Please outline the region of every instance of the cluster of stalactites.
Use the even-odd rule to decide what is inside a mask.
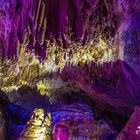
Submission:
[[[74,43],[72,44],[70,48],[62,49],[64,48],[59,47],[59,46],[54,39],[53,43],[49,42],[51,41],[47,41],[47,46],[48,44],[47,50],[44,50],[48,53],[44,60],[40,61],[39,57],[33,52],[27,51],[24,45],[19,45],[17,54],[18,58],[15,60],[5,60],[5,62],[2,62],[0,68],[0,81],[1,89],[6,92],[18,89],[19,88],[24,85],[29,85],[27,86],[34,87],[38,83],[38,79],[41,79],[45,74],[53,72],[57,72],[58,70],[62,71],[64,67],[68,64],[72,65],[76,67],[79,63],[81,63],[85,64],[90,62],[101,63],[113,61],[117,60],[118,56],[117,49],[114,47],[111,48],[100,36],[99,39],[97,43],[94,43],[94,40],[89,43],[83,46],[82,44]]]
[[[61,34],[64,38],[64,33],[71,31],[68,26],[71,26],[72,30],[72,34],[76,34],[74,36],[81,39],[89,35],[86,33],[90,30],[94,34],[96,33],[90,28],[89,23],[92,22],[90,17],[95,11],[99,4],[99,0],[85,0],[84,2],[79,0],[75,1],[66,0],[66,1],[62,0],[58,1],[52,0],[53,1],[36,0],[36,2],[33,0],[28,0],[20,1],[14,0],[12,1],[4,1],[0,2],[1,17],[0,18],[1,23],[0,32],[0,41],[2,48],[0,48],[0,56],[6,56],[6,58],[11,58],[17,55],[17,45],[19,41],[22,46],[24,44],[27,49],[31,50],[35,50],[36,54],[40,56],[43,60],[46,54],[45,48],[46,50],[46,39],[52,35],[58,40],[58,38]],[[112,25],[113,17],[114,14],[120,16],[120,18],[123,18],[123,13],[125,13],[131,9],[129,13],[132,14],[132,10],[134,11],[135,7],[137,10],[139,5],[138,0],[128,1],[124,0],[124,1],[121,0],[110,2],[107,0],[103,0],[104,4],[106,8],[109,22],[109,27],[115,25]],[[64,44],[68,43],[63,37]],[[95,29],[99,34],[101,30],[97,31],[96,26]],[[106,26],[104,22],[102,26]],[[125,11],[122,9],[125,8]],[[97,21],[97,18],[94,19]],[[116,26],[113,28],[117,28]]]
[[[17,41],[12,47],[16,50],[16,54],[17,58],[14,60],[8,60],[6,59],[1,61],[0,70],[0,86],[2,90],[7,92],[11,91],[16,90],[24,85],[27,85],[31,87],[38,86],[39,84],[39,80],[47,73],[55,72],[60,69],[60,71],[68,64],[76,66],[80,63],[87,63],[92,62],[101,63],[105,62],[114,61],[118,59],[118,54],[117,43],[112,44],[113,40],[108,41],[101,35],[98,36],[98,38],[91,39],[83,45],[81,42],[72,41],[69,35],[63,34],[63,38],[57,38],[57,40],[53,39],[47,40],[46,36],[47,32],[47,27],[48,23],[46,14],[45,13],[47,9],[47,4],[42,0],[38,0],[35,4],[32,0],[30,1],[26,0],[26,1],[22,3],[22,7],[18,8],[17,12],[22,14],[20,16],[17,14],[16,18],[18,26],[16,31],[19,39],[13,39]],[[65,46],[65,42],[69,46],[67,47]],[[22,13],[26,13],[27,17]],[[19,46],[15,49],[16,45]],[[14,30],[15,25],[12,29]],[[7,50],[9,49],[11,48],[7,48]],[[59,39],[59,44],[58,42]]]

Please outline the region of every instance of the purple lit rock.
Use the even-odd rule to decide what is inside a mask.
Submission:
[[[127,123],[125,127],[120,133],[117,137],[117,139],[115,140],[139,140],[140,138],[140,118],[139,120],[140,116],[140,108],[138,107],[136,107],[134,112]]]
[[[67,81],[68,79],[73,81],[83,90],[97,103],[101,103],[105,105],[105,106],[110,105],[116,109],[110,109],[113,111],[118,112],[125,115],[125,116],[129,116],[132,112],[135,106],[140,104],[140,100],[139,93],[140,89],[139,84],[140,80],[135,73],[131,67],[123,61],[116,61],[118,62],[113,62],[113,66],[112,69],[110,63],[106,63],[98,65],[98,66],[94,63],[93,63],[87,67],[85,65],[77,66],[68,66],[64,68],[61,74],[60,74],[63,79]],[[112,71],[110,75],[109,71]]]
[[[97,121],[94,119],[93,112],[90,106],[87,105],[82,103],[72,103],[74,104],[66,105],[60,105],[56,107],[51,116],[52,116],[52,123],[53,139],[56,140],[60,139],[64,140],[73,139],[78,139],[82,140],[87,139],[92,140],[95,138],[98,140],[105,140],[109,139],[109,138],[113,140],[116,136],[116,131],[110,127],[104,119],[101,119]]]

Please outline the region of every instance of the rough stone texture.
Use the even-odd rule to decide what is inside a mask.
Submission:
[[[120,133],[117,137],[117,139],[115,140],[139,140],[140,138],[140,119],[139,121],[140,115],[140,108],[138,107],[136,107],[134,112],[127,123],[125,127]]]
[[[125,116],[129,116],[133,111],[133,108],[140,103],[138,94],[140,89],[139,86],[139,79],[135,74],[131,68],[124,62],[122,61],[117,61],[119,62],[107,63],[102,65],[97,65],[93,63],[89,64],[87,64],[87,68],[85,65],[77,66],[70,65],[65,67],[60,75],[65,80],[71,80],[75,82],[78,86],[86,92],[87,92],[89,96],[93,99],[95,103],[101,103],[105,105],[106,106],[111,106],[106,109],[110,109],[114,112],[115,111],[125,115]]]
[[[51,140],[51,130],[50,126],[51,124],[51,120],[50,115],[46,114],[49,116],[44,116],[44,110],[42,109],[34,109],[33,114],[31,118],[27,123],[27,127],[21,132],[20,137],[18,140],[32,140],[30,139],[35,140],[39,139],[42,140]]]
[[[66,105],[60,105],[53,110],[52,117],[52,123],[53,139],[56,140],[60,139],[64,140],[73,139],[78,139],[82,140],[87,139],[91,140],[95,139],[96,140],[100,140],[115,139],[116,135],[116,131],[108,125],[106,121],[103,119],[101,119],[97,121],[94,119],[93,112],[90,106],[87,105],[82,103],[72,103],[74,104]]]

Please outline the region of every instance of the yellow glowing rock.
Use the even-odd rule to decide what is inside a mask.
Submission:
[[[27,123],[29,125],[34,125],[41,126],[42,124],[42,122],[44,118],[44,110],[42,109],[35,109],[33,112],[33,114],[31,118]]]
[[[47,89],[45,84],[41,81],[40,80],[37,84],[37,89],[40,93],[41,95],[45,95],[46,93],[46,89]]]
[[[35,131],[30,129],[26,130],[24,133],[24,137],[35,137]]]
[[[45,110],[41,109],[36,108],[35,110],[34,108],[33,115],[35,116],[39,116],[42,120],[44,117],[44,111]]]
[[[46,128],[45,127],[41,127],[36,129],[35,128],[35,132],[34,136],[37,137],[40,135],[42,135],[42,132],[45,136]]]
[[[44,123],[45,127],[47,124],[47,126],[51,126],[51,114],[49,112],[45,118]]]
[[[30,124],[35,125],[41,126],[42,124],[42,120],[39,118],[35,118],[34,120],[30,120],[27,124],[32,125]]]
[[[32,140],[51,140],[51,136],[50,138],[51,132],[51,127],[50,129],[51,123],[50,121],[51,117],[49,113],[45,118],[44,115],[44,110],[42,109],[35,109],[33,112],[33,114],[27,124],[28,126],[26,128],[21,134],[20,140],[25,140],[23,139],[29,140],[27,139]]]
[[[106,50],[108,47],[107,43],[106,43],[100,36],[99,41],[96,46],[97,48],[102,50]]]

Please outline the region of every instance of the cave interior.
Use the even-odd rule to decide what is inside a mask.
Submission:
[[[140,47],[140,0],[0,0],[0,124],[0,140],[140,140]]]

